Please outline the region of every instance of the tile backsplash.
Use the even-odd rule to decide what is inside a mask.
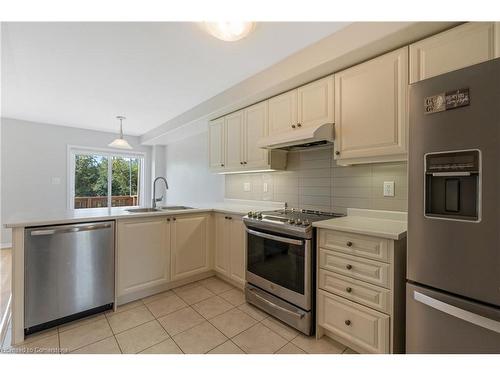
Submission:
[[[407,162],[369,164],[343,167],[337,165],[333,158],[332,148],[322,148],[302,151],[289,152],[287,171],[226,175],[225,180],[225,197],[232,199],[267,200],[287,202],[290,207],[340,212],[345,213],[348,207],[386,210],[407,211]],[[395,197],[383,197],[383,181],[395,181]]]

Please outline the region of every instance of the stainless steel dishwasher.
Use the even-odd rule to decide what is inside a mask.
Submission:
[[[25,231],[25,306],[24,325],[25,335],[111,308],[114,301],[114,221],[109,221],[28,228]]]

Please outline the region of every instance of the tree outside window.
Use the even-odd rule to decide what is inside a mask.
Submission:
[[[75,209],[84,208],[110,207],[125,206],[138,206],[141,189],[140,184],[141,178],[142,157],[137,156],[119,155],[111,155],[85,152],[85,153],[74,152],[74,194],[73,201]]]

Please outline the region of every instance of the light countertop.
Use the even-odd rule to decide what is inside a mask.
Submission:
[[[336,218],[312,223],[314,227],[341,231],[398,240],[406,237],[407,229],[407,212],[354,209],[348,209],[346,217]]]
[[[4,224],[6,228],[39,226],[46,225],[67,224],[94,221],[144,217],[177,215],[204,212],[218,212],[239,215],[245,215],[248,211],[263,210],[272,210],[283,207],[283,203],[277,202],[259,202],[228,199],[222,202],[202,203],[183,203],[182,205],[193,207],[195,209],[177,210],[165,210],[152,212],[134,213],[126,211],[127,207],[102,208],[80,209],[49,212],[32,213],[21,213],[6,220]]]

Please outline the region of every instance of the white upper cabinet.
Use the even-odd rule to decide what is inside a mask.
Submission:
[[[209,122],[209,165],[210,169],[216,172],[231,172],[274,169],[274,170],[285,169],[286,165],[286,151],[280,150],[269,151],[258,147],[257,144],[258,140],[268,135],[269,128],[268,123],[268,101],[264,101],[236,112],[229,114],[222,118]]]
[[[297,89],[295,89],[290,91],[269,99],[269,134],[274,134],[289,131],[297,126]]]
[[[244,162],[243,153],[244,112],[243,110],[242,110],[230,114],[224,117],[225,127],[225,140],[226,150],[225,167],[231,169],[238,168],[242,166]]]
[[[471,22],[459,26],[415,43],[410,46],[410,83],[412,83],[445,73],[489,60],[500,56],[500,36],[499,23],[489,22]]]
[[[329,76],[298,88],[297,90],[298,106],[298,118],[297,127],[317,126],[327,123],[334,123],[334,82],[333,75]]]
[[[268,151],[257,147],[258,140],[268,135],[268,102],[265,101],[249,107],[244,110],[244,123],[245,123],[243,140],[244,148],[244,156],[243,161],[246,167],[256,167],[268,165]]]
[[[408,47],[404,47],[335,74],[335,158],[339,164],[351,164],[384,161],[406,160],[407,148],[407,126],[408,122],[407,103],[408,79]]]
[[[224,138],[224,118],[220,118],[209,122],[209,168],[215,170],[219,170],[224,168],[224,147],[225,143]]]

